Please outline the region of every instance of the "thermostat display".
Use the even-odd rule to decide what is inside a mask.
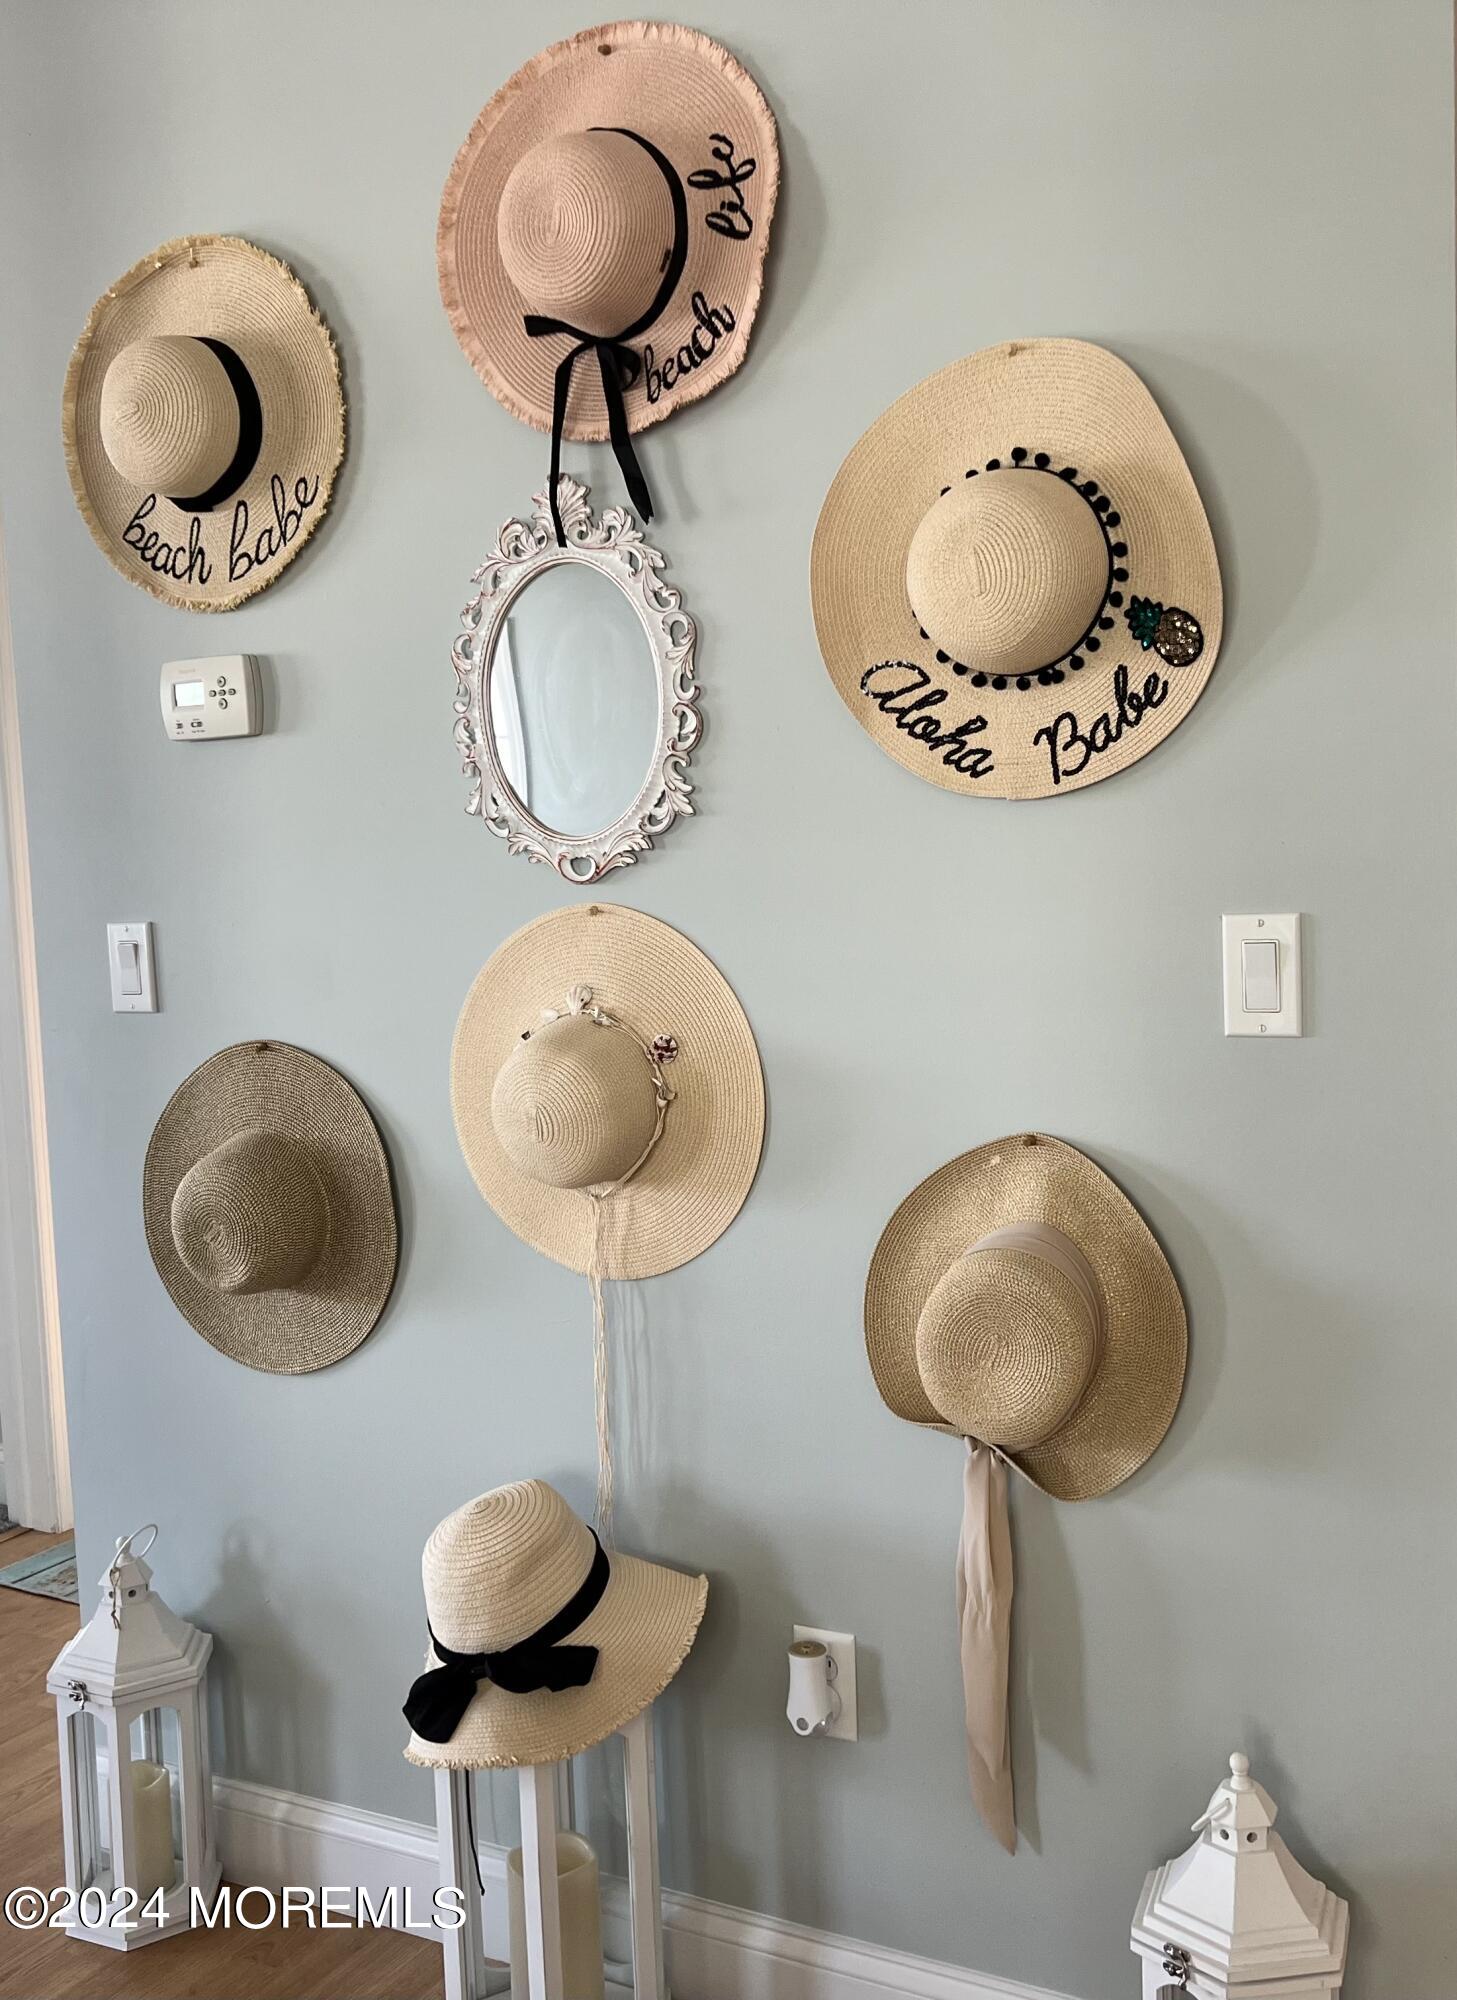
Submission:
[[[256,663],[252,657],[241,655],[166,663],[162,668],[160,694],[165,732],[171,740],[181,742],[256,735],[262,728],[261,701]]]

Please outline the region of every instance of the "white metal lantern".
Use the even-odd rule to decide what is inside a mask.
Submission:
[[[565,1987],[562,1889],[559,1874],[558,1832],[572,1817],[571,1763],[567,1761],[519,1768],[525,1937],[518,1977],[509,1981],[485,1963],[481,1901],[472,1846],[470,1791],[477,1773],[472,1770],[439,1768],[435,1771],[440,1887],[456,1892],[465,1922],[443,1933],[446,2000],[479,2000],[509,1988],[513,2000],[580,2000]],[[668,2000],[664,1977],[653,1714],[651,1705],[622,1727],[627,1816],[631,1969],[609,1966],[605,1984],[595,1987],[608,2000]]]
[[[1278,1810],[1267,1791],[1249,1776],[1249,1758],[1239,1752],[1230,1757],[1230,1776],[1215,1792],[1204,1815],[1193,1826],[1198,1838],[1186,1852],[1148,1874],[1133,1922],[1131,1946],[1142,1962],[1142,2000],[1184,1994],[1203,2000],[1339,2000],[1346,1959],[1349,1913],[1347,1903],[1301,1867],[1272,1827]]]
[[[205,1680],[213,1637],[176,1616],[150,1588],[152,1572],[143,1558],[157,1538],[153,1523],[117,1542],[96,1614],[55,1660],[46,1683],[57,1704],[67,1901],[66,1927],[70,1935],[118,1949],[135,1948],[190,1925],[194,1888],[211,1900],[219,1884],[211,1792]]]

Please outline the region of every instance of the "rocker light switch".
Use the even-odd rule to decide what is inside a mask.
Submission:
[[[1302,1034],[1301,997],[1300,915],[1224,916],[1223,925],[1224,1033],[1228,1036],[1264,1036],[1297,1037]]]
[[[150,922],[107,924],[108,954],[112,1012],[157,1012],[157,1006]]]

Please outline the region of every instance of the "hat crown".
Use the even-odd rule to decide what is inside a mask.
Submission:
[[[497,219],[498,246],[506,273],[531,311],[559,319],[589,335],[611,336],[630,326],[652,305],[674,237],[673,202],[663,173],[647,150],[625,132],[576,131],[543,139],[525,153],[512,170],[503,189]]]
[[[597,1553],[592,1533],[555,1489],[541,1480],[511,1483],[473,1499],[440,1522],[428,1538],[422,1557],[422,1578],[430,1628],[446,1647],[464,1652],[505,1650],[532,1635],[569,1601],[584,1582]]]
[[[98,428],[105,453],[120,477],[132,485],[173,496],[201,495],[215,484],[233,461],[239,443],[240,421],[237,394],[220,358],[198,337],[171,334],[147,337],[130,343],[114,357],[102,381]]]
[[[585,1188],[617,1182],[639,1162],[652,1140],[658,1117],[657,1089],[648,1055],[630,1034],[583,1011],[549,1021],[521,1041],[499,1070],[492,1092],[491,1117],[497,1140],[513,1167],[530,1178],[557,1188]]]
[[[209,1289],[233,1296],[284,1289],[299,1284],[316,1264],[329,1239],[330,1217],[325,1187],[302,1145],[286,1134],[250,1127],[216,1146],[193,1165],[177,1185],[171,1208],[171,1230],[177,1254],[194,1278]]]
[[[906,566],[906,591],[918,623],[935,645],[960,663],[991,673],[1014,674],[1050,666],[1076,647],[1098,615],[1108,583],[1108,544],[1094,511],[1070,481],[1028,466],[1006,466],[957,481],[925,512],[910,541]]]
[[[1085,1396],[1101,1356],[1102,1304],[1094,1271],[1073,1239],[1047,1224],[1034,1223],[991,1232],[970,1246],[944,1273],[926,1300],[916,1328],[917,1361],[928,1398],[960,1433],[1006,1450],[1026,1450],[1045,1442],[1065,1427]]]

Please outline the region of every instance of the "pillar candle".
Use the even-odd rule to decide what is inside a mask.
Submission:
[[[171,1777],[166,1767],[147,1760],[133,1760],[131,1770],[136,1851],[130,1884],[143,1904],[161,1887],[164,1891],[173,1885],[177,1867],[173,1849]]]
[[[578,1834],[563,1831],[557,1834],[556,1852],[562,1947],[563,1989],[566,2000],[604,2000],[604,1983],[598,1867],[593,1848]],[[512,2000],[528,2000],[528,1983],[523,1852],[518,1846],[507,1857],[511,1984]]]

